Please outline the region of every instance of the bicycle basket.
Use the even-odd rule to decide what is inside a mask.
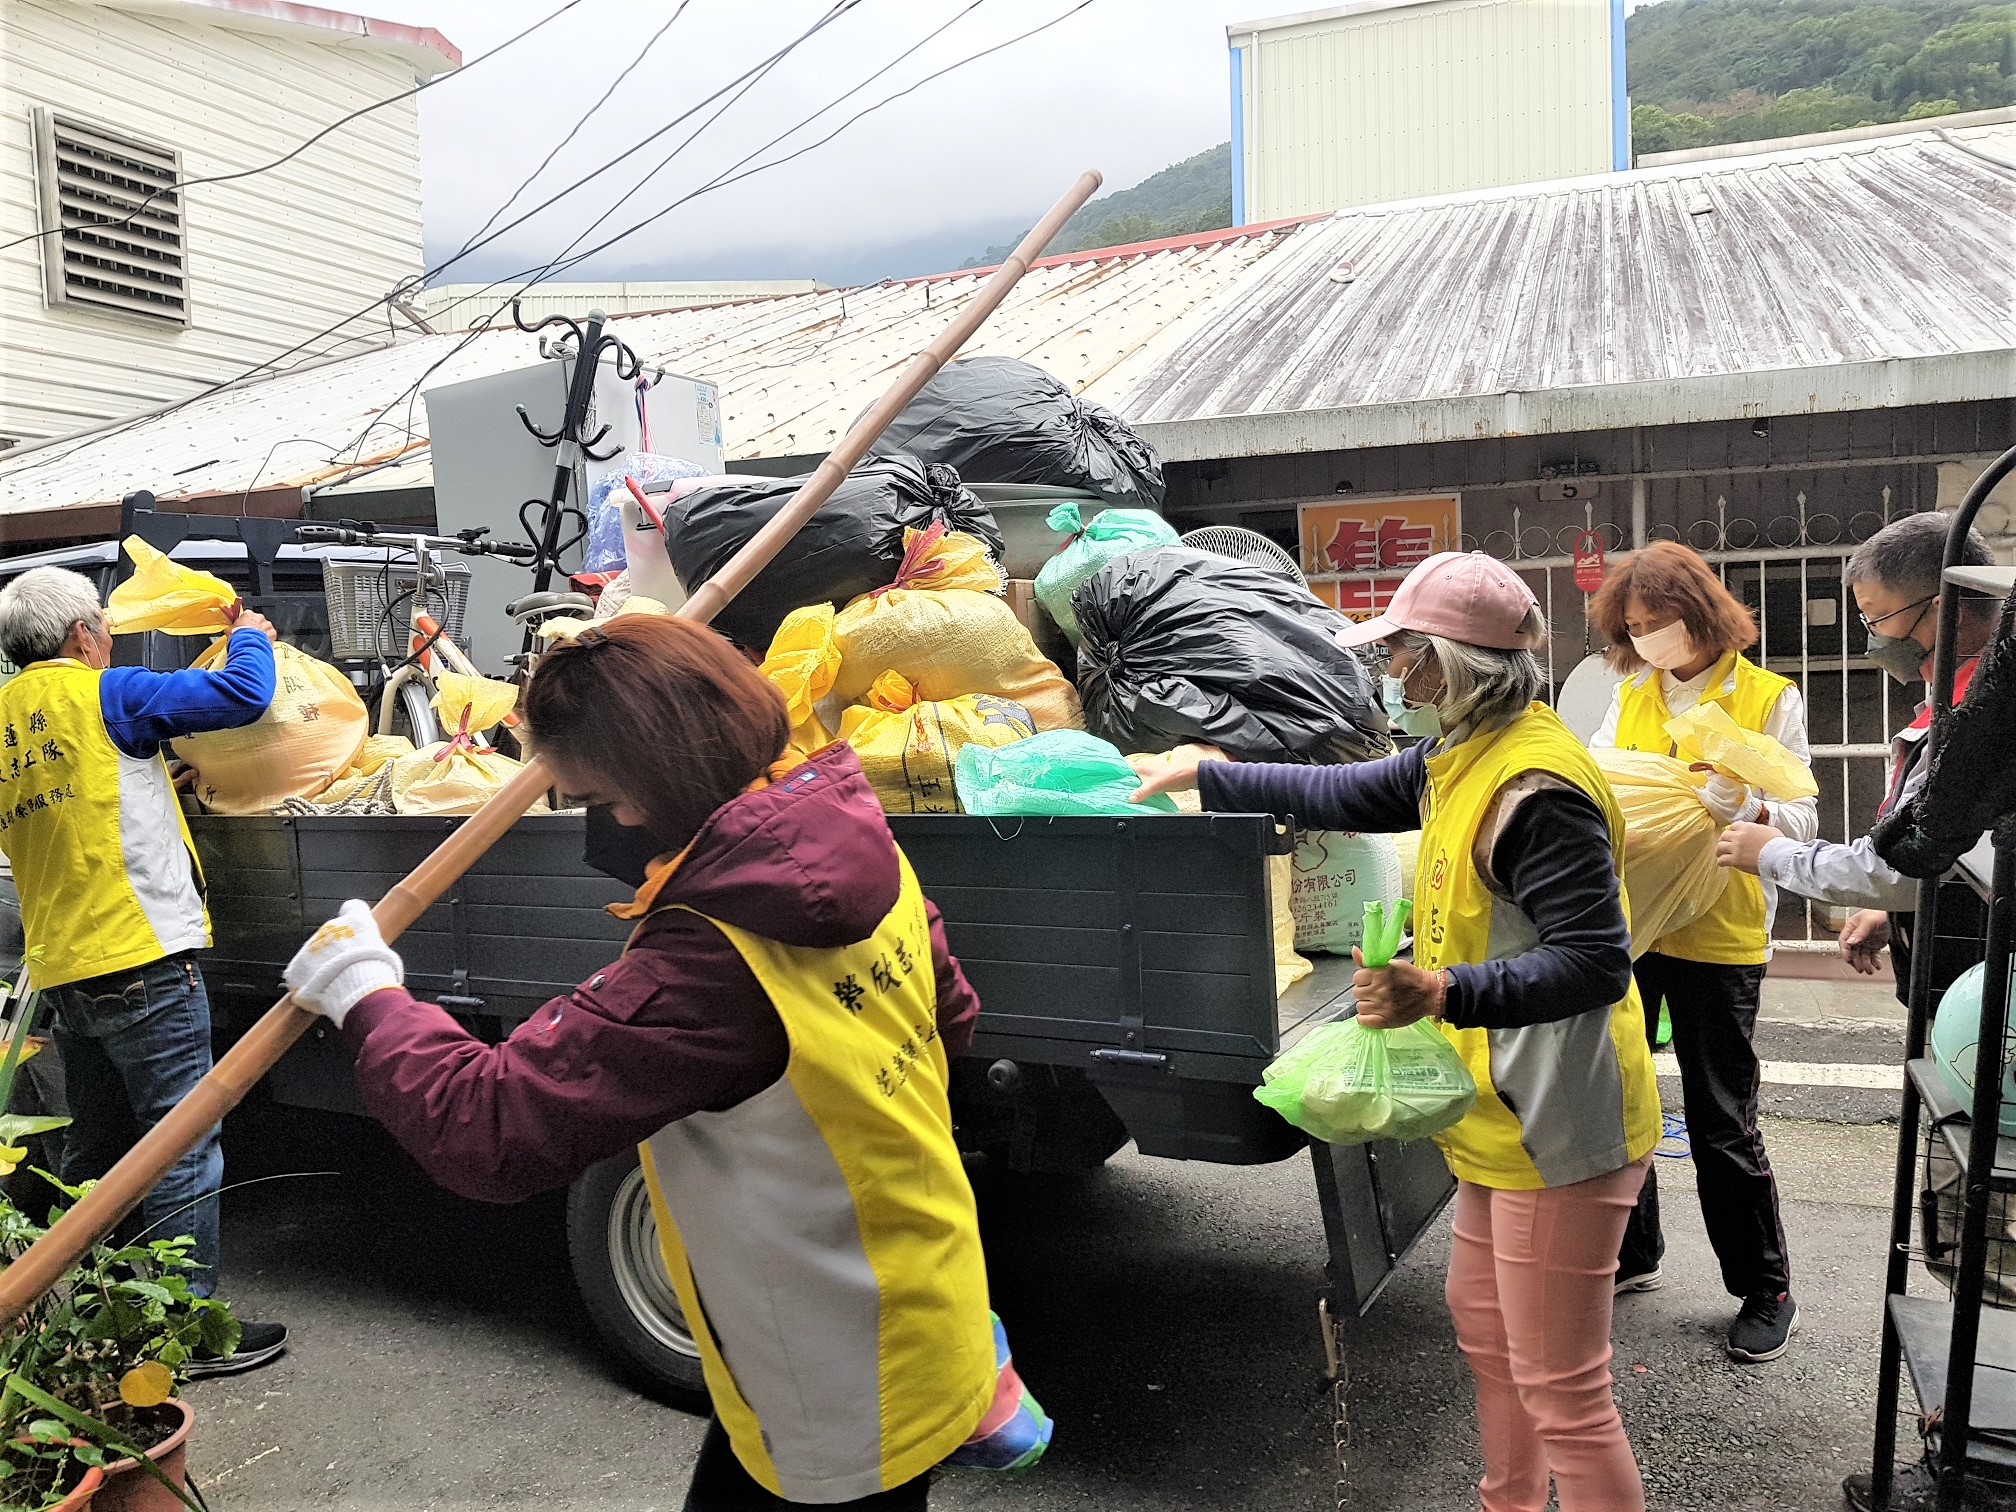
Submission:
[[[411,561],[323,561],[323,580],[330,625],[332,660],[400,660],[410,650],[412,602],[418,571]],[[469,649],[463,630],[471,572],[463,562],[435,563],[436,577],[427,590],[425,608],[459,648]]]

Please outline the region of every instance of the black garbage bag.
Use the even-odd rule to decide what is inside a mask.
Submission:
[[[744,646],[764,650],[784,618],[795,609],[826,601],[839,605],[891,582],[904,553],[904,530],[937,524],[981,538],[998,559],[1004,541],[990,511],[961,482],[954,468],[925,464],[905,454],[872,459],[857,466],[771,564],[715,617],[715,627]],[[712,577],[791,498],[806,478],[755,478],[697,489],[667,502],[663,509],[670,563],[689,592]]]
[[[2016,593],[2003,606],[1962,702],[1951,711],[1940,746],[1931,754],[1924,783],[1909,802],[1900,805],[1879,820],[1871,834],[1879,857],[1907,876],[1922,877],[1943,875],[1990,830],[2004,831],[2016,823],[2016,765],[2009,758],[2016,745]]]
[[[977,356],[951,362],[903,409],[877,442],[876,453],[902,452],[955,467],[968,483],[1041,484],[1093,490],[1117,506],[1159,508],[1165,490],[1160,461],[1153,449],[1114,412],[1076,398],[1065,384],[1040,367],[1006,356]]]
[[[1391,753],[1387,724],[1372,678],[1354,655],[1334,642],[1346,619],[1277,572],[1189,548],[1170,546],[1116,557],[1078,589],[1071,602],[1084,634],[1079,657],[1079,684],[1088,729],[1130,753],[1159,752],[1183,743],[1206,742],[1246,760],[1324,763],[1355,762]]]

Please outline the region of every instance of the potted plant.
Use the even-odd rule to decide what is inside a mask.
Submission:
[[[173,1393],[197,1351],[228,1353],[237,1346],[238,1326],[224,1303],[195,1295],[189,1288],[191,1238],[142,1235],[129,1244],[101,1243],[4,1333],[0,1333],[0,1512],[83,1512],[149,1512],[201,1505],[185,1487],[182,1458],[194,1411]],[[0,1176],[8,1175],[26,1155],[21,1140],[69,1122],[47,1115],[0,1114]],[[16,1013],[0,1068],[0,1109],[7,1105],[16,1071],[27,1049],[38,994],[28,993]],[[0,1263],[10,1263],[46,1231],[43,1225],[0,1197]],[[64,1199],[75,1200],[84,1191],[37,1170]]]

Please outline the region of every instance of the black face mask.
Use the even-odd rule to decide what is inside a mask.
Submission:
[[[586,809],[586,828],[583,860],[589,867],[633,887],[641,887],[647,879],[648,863],[671,849],[646,828],[623,825],[616,821],[609,807],[591,806]]]

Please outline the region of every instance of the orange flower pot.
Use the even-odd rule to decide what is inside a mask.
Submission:
[[[123,1459],[105,1467],[103,1485],[77,1507],[89,1507],[91,1512],[185,1512],[184,1503],[152,1476],[141,1469],[136,1459]],[[180,1397],[170,1397],[161,1405],[177,1410],[182,1421],[171,1435],[149,1450],[148,1456],[178,1488],[186,1484],[186,1445],[196,1417],[192,1406]]]

